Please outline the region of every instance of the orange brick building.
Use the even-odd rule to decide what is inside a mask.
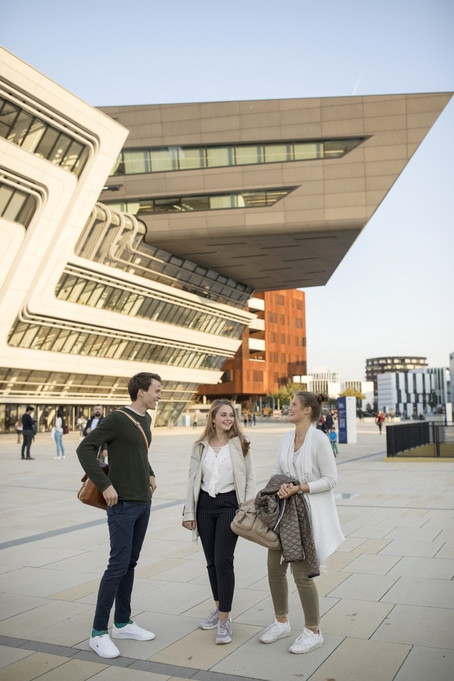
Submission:
[[[258,316],[243,333],[241,345],[234,358],[226,361],[220,383],[216,385],[199,385],[198,393],[210,400],[223,396],[242,402],[249,401],[255,403],[268,394],[277,391],[279,387],[291,381],[293,375],[307,374],[305,307],[305,295],[302,291],[294,289],[255,293],[249,304],[249,310]]]

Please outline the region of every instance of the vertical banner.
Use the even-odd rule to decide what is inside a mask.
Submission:
[[[338,438],[339,444],[356,443],[357,441],[356,418],[356,398],[351,396],[347,397],[342,397],[337,399],[338,409],[338,422],[339,434]]]
[[[338,417],[338,440],[339,444],[347,444],[347,425],[346,402],[346,397],[341,397],[337,399]]]

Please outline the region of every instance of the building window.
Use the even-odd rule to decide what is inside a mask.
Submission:
[[[297,187],[287,187],[276,189],[265,189],[253,191],[246,190],[227,194],[214,194],[159,198],[151,197],[136,198],[119,202],[107,200],[103,202],[111,208],[138,216],[153,213],[173,213],[203,211],[228,209],[270,207],[293,191]]]
[[[28,227],[35,212],[37,205],[36,197],[31,194],[16,188],[8,184],[0,182],[0,216],[6,220],[21,224],[25,227]]]
[[[163,172],[210,167],[220,167],[240,165],[253,165],[265,163],[294,162],[338,158],[344,156],[364,141],[366,136],[343,139],[310,141],[284,141],[264,144],[260,143],[254,144],[249,143],[228,145],[191,147],[181,146],[172,146],[155,148],[125,149],[121,152],[110,176],[129,174]],[[28,121],[23,121],[22,126],[26,125]]]
[[[48,160],[52,163],[79,176],[88,160],[88,147],[84,145],[68,134],[63,132],[58,128],[24,110],[19,106],[0,96],[0,136],[32,153]]]

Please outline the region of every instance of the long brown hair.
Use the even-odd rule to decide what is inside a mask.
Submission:
[[[322,403],[327,402],[329,398],[326,394],[321,393],[317,395],[315,393],[306,391],[297,391],[292,396],[298,398],[303,407],[312,407],[311,420],[313,423],[318,421],[321,415]]]
[[[233,413],[233,425],[228,433],[230,438],[239,437],[244,457],[249,453],[250,443],[246,438],[243,433],[240,426],[234,406],[228,399],[216,399],[211,405],[208,413],[206,425],[200,437],[196,442],[199,443],[205,440],[210,441],[213,439],[216,433],[213,422],[219,409],[223,406],[227,406],[231,408]]]

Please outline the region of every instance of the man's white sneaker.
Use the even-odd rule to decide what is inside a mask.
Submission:
[[[291,635],[291,629],[289,621],[282,623],[276,620],[265,630],[265,631],[260,638],[260,642],[268,644],[276,641],[281,638],[287,637]]]
[[[306,653],[322,646],[324,641],[320,630],[318,634],[317,634],[306,628],[305,628],[302,634],[296,638],[296,639],[292,644],[289,649],[290,653],[299,654]]]
[[[89,645],[92,650],[97,653],[100,657],[107,658],[115,658],[120,656],[120,651],[112,641],[107,633],[102,635],[94,636],[89,639]]]
[[[211,629],[216,628],[219,620],[219,610],[220,609],[216,608],[210,612],[206,619],[199,623],[199,627],[204,630],[208,630]]]
[[[114,623],[112,630],[112,638],[119,639],[131,639],[135,640],[144,641],[152,640],[155,638],[155,634],[140,627],[135,622],[131,622],[122,627],[116,627]]]

